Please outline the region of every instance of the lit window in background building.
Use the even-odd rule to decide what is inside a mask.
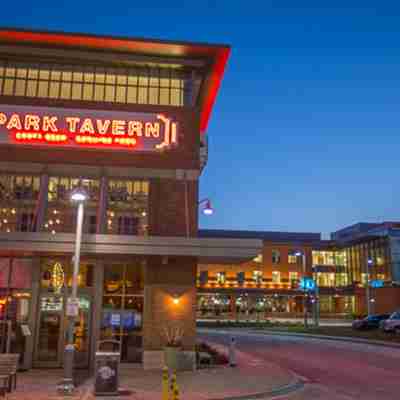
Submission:
[[[335,285],[335,273],[317,272],[316,275],[317,285],[320,287],[334,287]]]
[[[288,263],[291,264],[297,264],[298,262],[298,256],[296,255],[296,251],[292,250],[290,252],[289,250],[288,257]]]
[[[289,274],[289,282],[292,284],[296,283],[298,279],[298,272],[294,272],[290,271]]]
[[[261,284],[263,280],[263,272],[258,270],[254,270],[256,271],[253,271],[253,279],[256,284]]]
[[[75,187],[82,186],[85,188],[88,194],[88,198],[85,204],[84,222],[83,227],[85,233],[96,234],[97,220],[97,212],[100,189],[98,180],[90,179],[83,179],[64,177],[50,177],[48,191],[48,205],[46,213],[46,217],[44,223],[44,230],[53,234],[60,233],[71,233],[75,232],[77,206],[70,201],[70,193]]]
[[[259,254],[252,260],[257,263],[261,263],[263,262],[263,258],[262,254]]]
[[[217,283],[220,285],[224,285],[226,282],[226,273],[224,272],[217,272]]]
[[[347,273],[336,273],[336,286],[347,286],[349,283],[349,278]]]
[[[343,251],[313,251],[312,254],[313,261],[313,265],[317,265],[344,266],[347,264],[346,261],[346,253]]]
[[[144,181],[110,180],[108,186],[107,228],[107,233],[112,234],[133,235],[146,236],[148,233],[148,208],[149,182]]]
[[[276,284],[280,284],[281,283],[280,272],[278,271],[272,271],[272,283]]]
[[[376,264],[377,266],[381,266],[385,264],[385,260],[383,256],[377,256],[376,259]]]
[[[367,282],[367,274],[365,273],[361,273],[361,284],[364,286],[366,286]],[[371,280],[371,277],[370,278]]]
[[[40,185],[40,179],[38,176],[20,175],[0,175],[0,232],[29,232],[35,230],[35,212],[37,208],[37,203],[39,195]]]
[[[275,264],[279,264],[280,262],[281,254],[280,256],[280,251],[278,250],[272,250],[272,263]]]

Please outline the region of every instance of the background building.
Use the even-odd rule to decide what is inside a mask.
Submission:
[[[229,262],[214,264],[199,264],[197,277],[198,291],[197,312],[198,318],[258,319],[272,317],[299,317],[303,315],[303,294],[299,287],[299,283],[302,277],[313,277],[319,288],[320,313],[322,317],[348,317],[366,313],[365,288],[368,276],[370,284],[371,311],[379,313],[395,311],[400,306],[399,269],[399,247],[400,223],[386,222],[381,224],[363,223],[357,224],[332,233],[331,240],[322,240],[319,233],[298,233],[204,230],[199,232],[199,236],[213,238],[255,238],[263,240],[263,250],[252,261],[238,264]]]

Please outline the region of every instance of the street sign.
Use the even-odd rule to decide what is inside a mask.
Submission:
[[[77,317],[79,314],[79,300],[76,298],[69,298],[67,299],[66,312],[66,316],[69,317]]]
[[[304,278],[301,278],[299,286],[300,286],[301,290],[306,291],[314,291],[316,287],[316,283],[312,278],[306,277],[302,277]]]
[[[384,285],[384,281],[382,280],[371,280],[370,282],[370,286],[373,288],[382,288]]]

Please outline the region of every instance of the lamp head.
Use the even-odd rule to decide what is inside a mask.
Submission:
[[[208,199],[203,210],[203,214],[208,216],[213,214],[214,211],[211,205],[211,203]]]
[[[77,187],[71,191],[71,200],[75,202],[83,202],[87,200],[88,198],[88,194],[86,190],[82,187]]]
[[[370,267],[373,263],[373,260],[370,258],[368,258],[367,262]]]
[[[298,257],[299,257],[303,255],[304,254],[300,251],[297,251],[293,254]]]

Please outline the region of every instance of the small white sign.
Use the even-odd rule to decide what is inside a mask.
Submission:
[[[69,317],[77,317],[79,314],[79,300],[74,298],[69,298],[67,299],[66,312],[66,316]]]
[[[31,332],[29,326],[24,324],[22,324],[21,327],[21,329],[23,336],[31,336]]]
[[[113,314],[115,313],[111,314],[111,320],[110,322],[111,326],[120,326],[121,318],[120,314]]]

